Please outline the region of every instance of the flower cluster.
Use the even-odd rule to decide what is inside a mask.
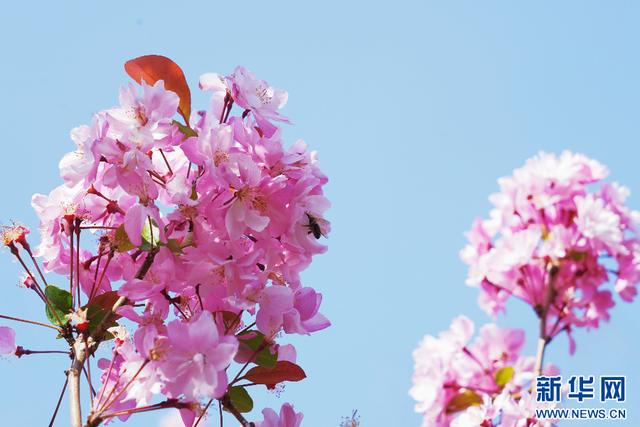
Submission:
[[[115,337],[111,359],[101,359],[102,381],[87,423],[93,426],[113,417],[127,418],[133,413],[165,407],[179,408],[187,426],[203,415],[202,404],[214,398],[240,420],[253,404],[243,385],[260,383],[272,388],[284,381],[298,381],[306,375],[295,363],[295,348],[277,343],[281,334],[310,334],[331,325],[319,311],[322,295],[301,282],[300,274],[316,256],[327,249],[321,242],[331,229],[324,215],[330,205],[322,190],[328,180],[318,167],[317,156],[300,140],[285,149],[277,122],[289,122],[279,111],[287,101],[287,93],[269,85],[241,66],[228,76],[209,73],[200,77],[199,88],[211,94],[208,109],[190,114],[190,92],[180,68],[165,57],[149,56],[130,61],[125,68],[141,87],[130,84],[120,90],[120,105],[95,114],[91,123],[74,129],[70,134],[77,147],[59,162],[64,183],[46,195],[34,194],[32,204],[40,220],[41,243],[32,255],[41,259],[46,270],[66,275],[70,282],[69,292],[48,285],[42,293],[52,321],[71,344],[77,362],[81,350],[91,355],[99,344]],[[267,409],[263,426],[298,426],[302,418],[286,405],[279,416]],[[8,349],[12,336],[2,330],[2,352]],[[25,232],[4,238],[7,245],[24,238]],[[130,334],[115,322],[125,320],[134,326]],[[233,361],[239,364],[231,378]],[[37,278],[27,269],[30,281]],[[166,400],[152,403],[160,395]],[[175,119],[179,112],[185,123]]]
[[[561,331],[568,334],[571,354],[576,350],[571,332],[575,327],[597,328],[602,320],[609,320],[609,311],[614,304],[610,283],[623,301],[633,301],[640,278],[640,240],[635,226],[640,215],[624,205],[630,191],[615,183],[602,182],[609,172],[603,165],[582,155],[565,152],[559,156],[543,153],[529,160],[511,176],[499,179],[501,191],[489,197],[494,207],[488,219],[475,221],[467,235],[468,241],[460,256],[469,265],[468,284],[481,288],[479,305],[493,316],[505,309],[506,302],[512,297],[522,300],[533,309],[539,320],[538,352],[536,358],[519,356],[525,339],[523,330],[503,329],[486,324],[473,344],[469,344],[474,325],[465,316],[455,319],[448,330],[436,338],[428,335],[414,353],[415,364],[414,385],[410,393],[417,402],[416,411],[423,414],[425,426],[528,427],[534,425],[552,426],[551,420],[536,420],[534,408],[548,405],[535,400],[536,378],[542,374],[553,375],[557,373],[554,367],[543,368],[545,348]]]
[[[467,317],[461,316],[452,321],[450,328],[437,337],[425,336],[413,355],[415,366],[411,396],[417,401],[416,411],[423,414],[423,427],[467,427],[471,426],[492,427],[527,427],[533,411],[533,397],[529,389],[534,376],[534,358],[520,355],[524,342],[524,330],[500,328],[493,324],[487,324],[481,327],[477,338],[471,343],[475,325]],[[548,367],[546,372],[553,373],[556,368]],[[541,426],[551,425],[539,420]]]
[[[460,255],[469,266],[468,284],[481,288],[480,306],[492,315],[504,310],[506,301],[512,296],[524,300],[545,322],[544,338],[549,340],[565,330],[571,338],[572,327],[598,327],[600,321],[609,319],[609,311],[614,305],[613,295],[607,284],[614,282],[613,288],[624,301],[631,301],[637,293],[636,286],[640,279],[640,242],[635,225],[640,215],[624,205],[630,190],[615,183],[602,182],[609,172],[603,165],[582,155],[565,152],[558,156],[542,153],[529,160],[511,176],[499,179],[500,192],[491,196],[490,200],[494,206],[489,219],[476,221],[467,235],[468,243]],[[571,339],[571,352],[575,351],[575,345]]]

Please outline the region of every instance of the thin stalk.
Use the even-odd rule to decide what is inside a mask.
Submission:
[[[25,249],[29,255],[39,275],[42,279],[43,283],[45,287],[49,285],[35,258],[32,253],[30,249]]]
[[[109,368],[107,373],[105,382],[102,387],[101,390],[96,406],[99,406],[102,401],[107,385],[108,385],[111,374],[117,354],[117,350],[118,349],[114,348],[112,357]]]
[[[168,169],[170,175],[173,175],[173,172],[171,167],[162,149],[159,149],[159,151]]]
[[[74,292],[73,293],[74,274],[74,229],[73,223],[69,220],[70,228],[71,228],[70,233],[70,267],[69,292],[72,296],[73,300]],[[75,301],[73,301],[73,305],[75,308]]]
[[[98,425],[104,420],[110,418],[117,417],[125,415],[129,415],[163,409],[170,408],[175,408],[180,409],[188,406],[188,404],[182,403],[175,399],[169,399],[169,400],[146,406],[116,411],[101,415],[95,418],[88,423],[91,427],[94,427]]]
[[[111,226],[83,226],[79,227],[81,230],[100,229],[114,230],[118,228],[119,227]]]
[[[113,251],[110,251],[107,260],[100,276],[100,278],[90,293],[89,301],[90,300],[91,300],[95,294],[101,287],[101,285],[107,270],[114,255],[113,256]],[[97,274],[97,269],[96,272]]]
[[[4,315],[0,315],[0,318],[8,320],[11,320],[24,323],[31,324],[48,328],[55,330],[59,332],[63,332],[61,328],[50,325],[35,321],[20,318],[9,316]]]
[[[69,355],[70,353],[69,351],[51,350],[35,350],[23,349],[19,348],[17,351],[21,357],[23,355],[46,354],[62,354]]]
[[[214,399],[210,399],[207,403],[203,411],[198,418],[194,424],[193,427],[197,427],[202,419],[203,419],[205,415],[208,410]]]
[[[109,403],[105,403],[102,408],[98,412],[98,416],[116,402],[121,395],[125,392],[146,366],[150,362],[147,358],[141,365],[134,375],[116,395]]]
[[[63,398],[68,384],[68,378],[66,378],[62,389],[58,400],[56,406],[49,424],[48,427],[53,427],[56,418]]]
[[[240,422],[242,427],[255,427],[255,424],[252,422],[250,422],[235,408],[227,394],[221,400],[221,402],[228,411]]]
[[[33,281],[35,286],[38,290],[45,303],[49,308],[49,309],[57,321],[61,324],[63,323],[59,317],[56,310],[54,310],[51,304],[46,295],[42,290],[37,281],[32,273],[26,265],[16,248],[15,252],[12,250],[13,255],[16,257],[22,266]]]
[[[78,308],[82,306],[81,301],[81,296],[80,273],[80,234],[81,232],[80,227],[80,223],[78,220],[76,223],[76,237],[77,241],[76,254],[76,280],[77,302],[77,306]]]

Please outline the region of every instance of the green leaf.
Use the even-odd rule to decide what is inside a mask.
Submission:
[[[264,334],[255,330],[250,330],[238,335],[237,337],[239,341],[240,350],[246,354],[251,355],[256,354],[255,358],[252,361],[258,365],[267,368],[274,368],[277,362],[277,352],[272,353],[270,343],[266,342]]]
[[[126,252],[136,247],[130,240],[126,232],[123,223],[116,229],[115,236],[115,245],[118,252]]]
[[[173,120],[173,124],[177,126],[180,132],[184,135],[184,139],[186,139],[190,137],[194,137],[198,136],[197,132],[188,126],[179,122],[175,120]]]
[[[198,195],[196,186],[195,181],[193,185],[192,183],[192,188],[191,192],[190,199],[195,201],[196,200],[198,199]]]
[[[496,372],[494,377],[495,383],[499,386],[504,386],[511,381],[514,376],[515,372],[514,368],[510,366],[507,366],[502,368]]]
[[[156,222],[152,220],[147,219],[144,223],[141,234],[142,239],[142,243],[140,249],[144,251],[150,251],[158,247],[159,243],[159,228]]]
[[[69,292],[52,285],[48,285],[45,289],[44,293],[48,300],[56,315],[51,310],[48,303],[46,306],[46,316],[51,323],[62,327],[67,322],[69,314],[72,309],[72,296]]]
[[[87,309],[87,320],[90,322],[87,330],[91,335],[107,315],[110,315],[113,306],[119,297],[116,291],[109,291],[94,297],[89,305],[84,307]],[[117,325],[116,320],[120,317],[114,314],[113,314],[110,321],[104,325],[105,329],[112,327]],[[104,338],[107,339],[113,338],[110,334],[106,334]]]
[[[182,250],[180,243],[177,239],[168,239],[168,240],[165,246],[175,255],[181,255],[183,251]]]
[[[450,414],[462,411],[472,406],[476,406],[481,405],[483,401],[480,395],[475,392],[471,390],[466,390],[454,396],[450,399],[447,405],[446,409],[446,413]]]
[[[253,401],[249,394],[244,387],[236,386],[229,389],[228,394],[229,400],[236,410],[237,409],[240,413],[250,412],[253,408]]]
[[[578,262],[583,261],[587,258],[589,252],[583,251],[572,250],[567,253],[566,258],[570,260]]]
[[[261,366],[257,366],[248,371],[243,378],[257,384],[263,384],[269,386],[273,386],[284,381],[288,381],[295,382],[303,380],[306,376],[304,370],[294,363],[287,361],[278,361],[274,367],[270,369]]]

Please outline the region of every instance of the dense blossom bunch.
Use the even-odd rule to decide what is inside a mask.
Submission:
[[[522,300],[532,307],[538,318],[538,349],[536,358],[519,355],[525,339],[523,330],[503,329],[486,324],[473,344],[469,344],[474,325],[465,316],[454,319],[449,330],[437,337],[426,336],[414,354],[415,366],[411,395],[417,402],[416,411],[423,413],[423,426],[458,427],[512,427],[551,426],[553,420],[535,419],[536,409],[550,404],[536,401],[537,376],[558,374],[554,367],[543,368],[545,348],[561,331],[569,334],[571,354],[576,350],[571,333],[574,327],[594,328],[609,317],[609,311],[614,304],[610,283],[624,301],[631,301],[637,293],[636,286],[640,279],[640,242],[635,225],[640,216],[623,204],[630,191],[618,184],[602,182],[609,172],[603,165],[582,155],[565,152],[559,156],[543,153],[529,160],[511,176],[499,179],[501,191],[490,198],[494,207],[488,220],[476,220],[468,234],[468,243],[460,255],[469,266],[468,284],[481,288],[479,303],[491,316],[505,310],[505,303],[513,296]]]
[[[205,74],[200,79],[199,88],[212,94],[208,109],[190,114],[190,91],[179,68],[165,57],[149,56],[130,61],[125,68],[141,87],[130,84],[120,90],[120,105],[96,114],[90,124],[73,129],[71,136],[77,147],[59,162],[64,183],[46,195],[34,195],[33,205],[39,217],[42,240],[33,255],[41,258],[46,269],[70,277],[70,292],[49,286],[44,293],[62,335],[74,345],[77,361],[79,337],[84,340],[89,355],[100,342],[114,337],[112,357],[99,362],[102,384],[93,403],[88,426],[119,415],[124,420],[132,413],[158,407],[178,407],[187,426],[202,415],[202,404],[213,398],[240,420],[253,404],[243,384],[265,384],[269,389],[284,381],[298,381],[306,375],[295,363],[295,348],[277,343],[281,334],[308,334],[328,327],[330,323],[319,311],[322,295],[301,282],[300,275],[315,255],[327,250],[319,240],[329,232],[329,223],[323,218],[330,202],[322,194],[327,179],[318,167],[316,155],[300,140],[285,149],[277,122],[289,122],[278,110],[285,105],[288,93],[272,87],[240,66],[230,75]],[[286,404],[279,415],[266,409],[262,426],[298,426],[303,417]],[[20,242],[20,231],[13,227],[4,233],[7,246]],[[125,318],[135,326],[130,333],[115,322]],[[3,333],[2,350],[9,346],[10,336]],[[153,404],[153,399],[162,394],[166,400]],[[60,307],[61,294],[69,307]],[[185,123],[175,120],[178,112]]]
[[[467,235],[469,243],[461,253],[462,258],[469,266],[468,283],[481,288],[480,305],[492,315],[504,309],[506,301],[513,295],[531,305],[539,316],[545,319],[542,339],[549,340],[564,330],[571,337],[572,327],[598,327],[600,321],[609,319],[609,311],[614,305],[613,295],[607,284],[613,282],[615,290],[624,301],[631,301],[637,293],[636,286],[640,279],[640,242],[635,224],[640,215],[624,205],[630,190],[615,183],[602,182],[609,172],[603,165],[582,155],[565,152],[558,156],[542,153],[527,161],[523,167],[515,170],[513,176],[501,178],[499,182],[501,191],[491,196],[490,200],[494,206],[489,219],[476,221]],[[575,345],[571,339],[571,351],[575,351]]]
[[[415,366],[411,395],[417,402],[415,411],[423,413],[423,427],[476,427],[527,427],[533,424],[533,402],[530,388],[534,375],[535,358],[520,356],[525,338],[524,330],[500,328],[493,324],[487,324],[481,327],[477,338],[471,343],[475,325],[467,317],[461,316],[452,321],[450,328],[437,337],[425,336],[413,355]],[[550,373],[555,369],[550,367],[546,371]],[[542,426],[550,425],[540,421]]]

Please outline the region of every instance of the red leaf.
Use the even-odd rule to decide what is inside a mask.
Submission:
[[[277,384],[284,381],[290,381],[295,382],[303,380],[306,376],[306,375],[302,368],[295,364],[287,361],[278,361],[274,368],[270,369],[261,366],[257,366],[248,371],[243,378],[248,380],[256,384],[263,384],[268,386]]]
[[[191,93],[182,69],[174,62],[170,59],[166,57],[158,55],[146,55],[127,61],[124,66],[127,73],[139,84],[144,80],[148,85],[153,85],[159,80],[163,80],[166,89],[175,92],[179,97],[180,101],[178,111],[184,119],[188,126],[191,109]]]

